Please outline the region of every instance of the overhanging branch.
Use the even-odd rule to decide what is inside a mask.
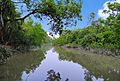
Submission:
[[[17,4],[21,3],[25,3],[23,2],[19,2],[11,1],[14,3],[19,3]]]
[[[41,13],[43,13],[38,10],[40,9],[36,9],[34,10],[23,17],[22,18],[14,19],[9,19],[6,21],[11,21],[16,20],[14,21],[20,20],[24,20],[29,16],[38,12]]]
[[[28,14],[21,18],[17,19],[14,20],[23,20],[27,18],[29,16],[36,13],[37,12],[33,11],[32,12]]]

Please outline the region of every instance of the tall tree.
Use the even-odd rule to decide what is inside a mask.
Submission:
[[[42,19],[43,15],[44,16],[50,21],[49,24],[51,24],[51,29],[55,32],[56,32],[60,31],[63,27],[65,24],[65,26],[69,26],[75,24],[76,24],[76,19],[81,19],[81,14],[80,16],[81,8],[81,0],[75,1],[77,0],[34,0],[36,1],[32,0],[19,0],[19,2],[14,2],[13,0],[13,3],[16,3],[25,4],[25,7],[27,7],[26,11],[29,13],[24,16],[24,17],[16,19],[17,20],[23,20],[29,16],[33,14],[36,18]]]
[[[52,31],[56,32],[60,32],[61,33],[64,26],[68,26],[75,25],[77,20],[77,19],[81,19],[81,14],[80,16],[81,8],[81,0],[49,0],[14,0],[0,0],[0,39],[1,40],[0,42],[4,42],[3,41],[7,42],[7,40],[13,38],[11,37],[16,37],[13,35],[15,35],[14,33],[21,29],[21,25],[24,20],[31,15],[42,20],[43,17],[47,18],[49,20],[49,24],[51,24],[51,27]],[[20,15],[22,15],[22,12],[25,12],[25,10],[27,14],[25,16],[21,17]]]

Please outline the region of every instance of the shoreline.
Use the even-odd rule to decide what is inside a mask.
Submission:
[[[94,48],[87,47],[75,46],[61,46],[59,47],[66,48],[71,48],[75,49],[82,50],[96,54],[101,55],[111,56],[116,57],[120,57],[120,49],[111,49],[113,50],[108,49]]]
[[[18,48],[14,48],[11,46],[0,45],[0,65],[5,63],[7,59],[8,60],[12,55],[18,54],[25,53],[23,52],[30,51],[30,47],[25,46],[21,46],[23,45],[16,47]],[[120,57],[120,49],[111,49],[113,50],[108,49],[94,48],[85,47],[77,46],[60,46],[58,47],[66,48],[70,48],[75,49],[82,50],[96,54],[101,55],[103,55],[115,57]]]
[[[11,46],[1,45],[0,46],[0,65],[6,63],[7,60],[12,56],[16,54],[20,54],[23,53],[30,50],[28,48],[27,46],[19,46],[15,48]]]

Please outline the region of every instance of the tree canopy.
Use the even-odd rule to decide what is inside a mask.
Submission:
[[[108,3],[108,6],[109,10],[105,10],[104,13],[108,13],[109,15],[109,17],[105,20],[104,20],[100,18],[97,20],[93,20],[91,21],[91,25],[87,26],[86,28],[74,30],[65,30],[60,37],[60,38],[54,40],[53,43],[56,45],[63,45],[74,46],[78,46],[94,48],[98,48],[111,49],[111,50],[116,49],[120,49],[120,3],[116,3],[117,2],[113,3]],[[92,13],[91,15],[90,13],[90,18],[94,18],[94,13]]]
[[[28,14],[21,18],[16,18],[16,20],[23,20],[29,16],[33,14],[35,17],[40,19],[41,21],[42,19],[43,18],[41,17],[46,16],[46,18],[51,22],[49,22],[52,26],[52,28],[51,29],[56,32],[60,31],[60,29],[62,29],[64,25],[67,26],[65,25],[76,24],[77,20],[76,22],[76,19],[81,19],[81,14],[80,16],[81,8],[81,0],[75,1],[77,0],[20,0],[17,2],[11,1],[14,3],[18,3],[17,6],[19,6],[21,4],[25,4],[26,9],[25,12],[26,10]],[[23,8],[21,8],[21,12],[20,13],[24,12],[23,11]],[[24,5],[20,6],[23,7],[23,6]]]
[[[75,25],[77,23],[77,19],[81,19],[81,14],[80,16],[81,8],[81,0],[48,0],[14,0],[0,0],[0,33],[0,42],[2,43],[13,42],[17,39],[22,40],[24,36],[24,31],[22,25],[27,17],[31,16],[32,15],[36,18],[40,19],[41,21],[44,17],[47,18],[49,20],[49,24],[51,24],[51,30],[55,32],[55,33],[57,32],[61,33],[64,26],[68,26]],[[17,36],[15,35],[19,35],[22,37]],[[23,14],[27,14],[25,15],[23,17]],[[15,34],[19,32],[19,34]]]

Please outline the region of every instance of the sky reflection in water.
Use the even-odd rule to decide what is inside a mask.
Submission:
[[[28,75],[25,71],[22,73],[22,77],[21,77],[23,81],[45,81],[45,80],[47,81],[47,77],[49,77],[47,72],[50,71],[54,73],[55,71],[55,74],[59,73],[60,75],[60,79],[61,77],[60,81],[103,81],[104,80],[99,78],[98,80],[93,76],[90,76],[89,71],[82,67],[80,64],[72,62],[73,61],[61,60],[59,59],[59,55],[54,49],[53,47],[52,49],[48,50],[45,55],[45,58],[37,68],[33,71],[31,71]],[[52,74],[51,77],[53,77]],[[50,81],[49,79],[48,81]]]

